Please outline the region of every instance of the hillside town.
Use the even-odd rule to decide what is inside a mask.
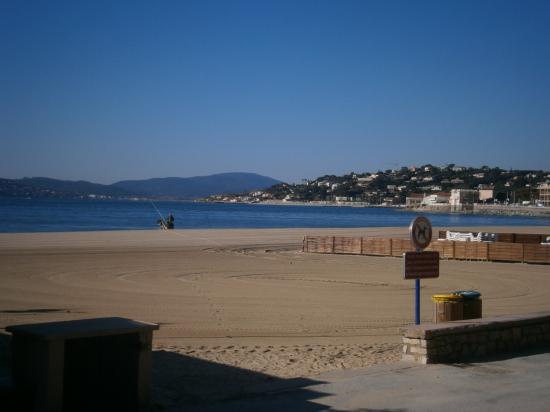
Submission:
[[[233,195],[217,195],[208,197],[207,201],[226,202],[268,203],[276,202],[310,204],[401,207],[446,212],[470,212],[477,206],[478,211],[496,206],[517,207],[534,207],[541,208],[550,207],[550,171],[537,170],[506,170],[484,166],[478,168],[466,167],[453,164],[439,167],[428,164],[421,166],[403,167],[397,170],[388,170],[371,173],[350,173],[342,176],[326,175],[313,180],[305,180],[299,184],[278,184],[268,189]]]

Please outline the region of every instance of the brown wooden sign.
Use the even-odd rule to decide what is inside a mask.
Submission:
[[[424,251],[422,252],[405,252],[403,255],[404,279],[411,279],[434,278],[439,277],[439,252],[435,251]]]

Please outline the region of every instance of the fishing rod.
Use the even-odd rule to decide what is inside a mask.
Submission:
[[[150,200],[150,202],[159,215],[162,220],[163,222],[164,220],[164,218],[161,213],[152,200]]]

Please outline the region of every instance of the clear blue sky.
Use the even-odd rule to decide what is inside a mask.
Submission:
[[[471,166],[550,169],[550,1],[543,1],[176,1],[0,1],[0,177],[43,176],[108,183],[123,179],[200,175],[232,171],[251,171],[292,182],[325,174],[370,171],[407,165],[456,163]]]

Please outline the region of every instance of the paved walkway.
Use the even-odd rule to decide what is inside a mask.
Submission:
[[[432,365],[424,366],[402,362],[395,364],[350,371],[336,371],[315,377],[317,382],[309,386],[276,391],[257,396],[226,401],[209,405],[197,406],[188,410],[207,411],[290,411],[309,412],[332,411],[483,411],[550,411],[550,353],[538,352],[515,358],[491,360],[484,362],[450,365]]]

